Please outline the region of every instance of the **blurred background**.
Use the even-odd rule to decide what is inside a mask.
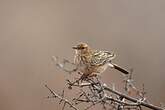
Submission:
[[[118,55],[114,61],[114,62],[128,69],[133,68],[134,70],[134,77],[137,88],[142,88],[142,84],[144,83],[147,93],[147,97],[150,102],[157,105],[161,103],[165,103],[165,72],[164,68],[165,62],[165,53],[164,49],[165,45],[165,0],[85,0],[10,0],[0,0],[0,110],[61,110],[61,106],[58,104],[58,100],[48,100],[45,98],[49,93],[43,84],[47,84],[57,92],[60,93],[64,86],[66,78],[70,77],[69,75],[55,67],[54,63],[50,60],[53,55],[73,61],[74,52],[71,47],[75,45],[79,42],[85,42],[95,49],[113,51]],[[108,69],[102,76],[103,80],[108,84],[115,83],[116,89],[121,90],[121,84],[123,77],[120,73],[114,70]]]

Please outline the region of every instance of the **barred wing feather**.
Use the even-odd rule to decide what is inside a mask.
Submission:
[[[91,59],[91,65],[98,66],[104,65],[106,63],[110,61],[115,58],[115,54],[112,53],[107,51],[97,51],[97,50],[93,52]]]

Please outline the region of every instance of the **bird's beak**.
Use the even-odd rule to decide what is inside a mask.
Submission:
[[[75,46],[73,47],[71,48],[73,49],[77,49],[79,48]]]

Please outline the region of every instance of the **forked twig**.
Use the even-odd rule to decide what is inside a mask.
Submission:
[[[83,109],[86,110],[87,110],[93,107],[98,104],[100,104],[102,105],[104,110],[112,109],[113,110],[131,110],[133,109],[138,110],[142,110],[142,106],[146,107],[150,109],[157,110],[165,110],[163,107],[159,107],[149,103],[147,103],[147,99],[145,97],[146,92],[144,90],[144,84],[142,91],[139,91],[135,86],[133,83],[132,70],[128,76],[125,76],[124,82],[125,84],[124,89],[126,93],[129,93],[131,91],[128,89],[132,89],[138,92],[137,93],[138,97],[133,97],[128,95],[130,94],[127,94],[120,92],[115,89],[115,86],[111,87],[108,87],[107,84],[103,83],[97,76],[93,77],[87,77],[83,79],[82,80],[80,76],[80,79],[73,81],[73,82],[67,79],[67,85],[69,89],[72,89],[73,87],[77,88],[80,92],[79,91],[78,97],[74,97],[71,101],[67,100],[64,96],[64,91],[63,89],[62,95],[59,95],[51,89],[46,85],[45,86],[50,92],[51,93],[51,97],[49,96],[48,98],[56,98],[60,99],[60,103],[59,104],[63,102],[64,103],[62,109],[63,110],[65,109],[66,105],[69,105],[69,107],[75,110],[79,110],[76,105],[83,103],[85,103],[87,107]],[[55,61],[56,66],[57,66],[64,71],[68,73],[76,72],[78,68],[74,68],[70,70],[67,70],[65,67],[66,64],[70,64],[75,66],[73,67],[78,67],[74,64],[67,60],[64,60],[61,62],[60,63],[58,57],[53,57],[53,61]]]
[[[65,98],[61,96],[56,93],[46,85],[45,86],[50,92],[52,96],[52,97],[60,99],[61,103],[63,101],[64,102],[63,109],[61,110],[64,110],[65,105],[67,104],[72,108],[75,110],[79,110],[79,109],[75,107],[72,103]],[[49,98],[49,97],[48,96],[48,98]]]

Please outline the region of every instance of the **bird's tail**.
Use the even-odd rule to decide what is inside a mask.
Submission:
[[[111,63],[110,62],[110,66],[115,69],[125,74],[128,74],[131,73],[127,70],[115,64]]]

